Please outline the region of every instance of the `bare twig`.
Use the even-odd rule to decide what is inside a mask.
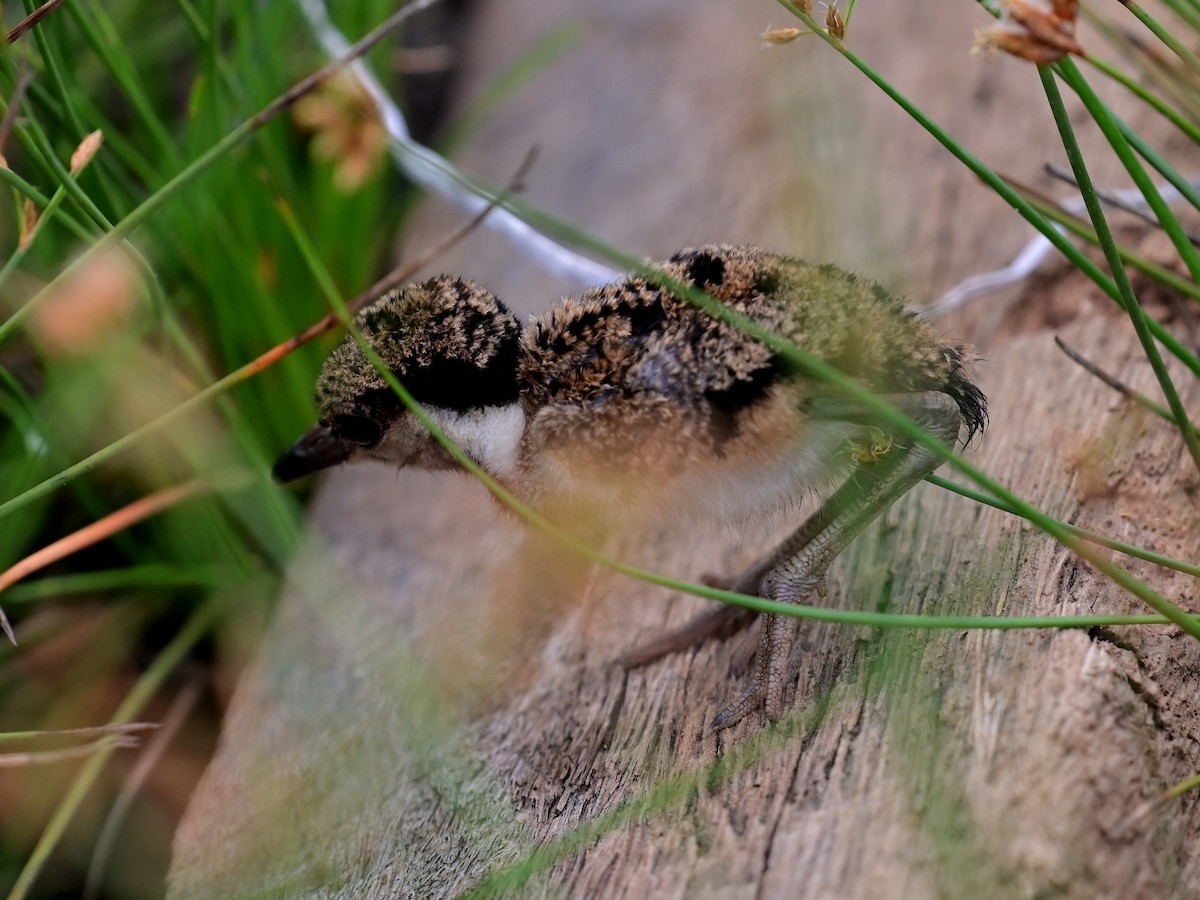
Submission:
[[[1057,334],[1054,339],[1057,346],[1070,358],[1091,374],[1113,389],[1120,393],[1128,399],[1132,399],[1137,395],[1136,391],[1113,376],[1105,372],[1066,344]]]
[[[43,5],[34,10],[7,32],[6,37],[6,43],[11,44],[20,38],[63,3],[66,0],[48,0]]]
[[[1153,213],[1147,211],[1141,192],[1135,189],[1131,191],[1117,191],[1097,188],[1095,192],[1102,203],[1121,210],[1134,216],[1153,227],[1161,229],[1162,225]],[[1054,164],[1045,164],[1044,169],[1050,176],[1077,187],[1074,175],[1068,170]],[[1172,201],[1178,197],[1178,192],[1173,196],[1168,196],[1173,189],[1165,185],[1161,189],[1165,200]],[[1200,237],[1189,231],[1184,232],[1192,244],[1200,244]],[[1137,199],[1130,199],[1130,194],[1134,195]]]
[[[404,21],[433,4],[436,0],[412,0],[353,45],[343,39],[337,53],[329,53],[334,59],[316,72],[303,79],[269,103],[248,121],[253,128],[261,126],[345,67],[357,74],[363,67],[360,58],[389,35]]]
[[[528,151],[501,194],[486,204],[462,226],[402,268],[394,269],[362,292],[347,305],[347,312],[352,315],[356,313],[367,303],[396,286],[405,282],[416,272],[446,252],[483,224],[490,216],[502,211],[499,206],[508,196],[524,190],[524,179],[536,161],[538,153],[537,147],[533,147]]]
[[[91,259],[118,243],[127,241],[128,235],[142,224],[182,186],[192,180],[308,93],[347,66],[352,65],[357,56],[370,50],[417,12],[430,5],[435,0],[412,0],[353,45],[347,45],[345,53],[316,72],[302,79],[266,105],[257,113],[234,128],[118,222],[111,224],[104,220],[100,221],[108,230],[43,287],[0,326],[0,341],[4,338],[67,278],[77,273]],[[43,488],[64,473],[60,473],[32,490]],[[25,503],[35,495],[27,490],[21,497]],[[135,248],[130,247],[134,257],[141,258]],[[62,187],[71,186],[69,178]],[[12,500],[0,504],[2,508]]]
[[[1126,398],[1140,405],[1144,408],[1175,424],[1175,418],[1167,408],[1156,403],[1147,396],[1125,384],[1084,357],[1065,343],[1057,334],[1054,339],[1057,346],[1071,359],[1091,374]],[[1196,426],[1192,423],[1191,427],[1195,430]]]
[[[133,430],[106,447],[18,495],[0,504],[0,515],[10,512],[59,487],[71,479],[94,468],[102,462],[170,424],[273,364],[293,350],[337,324],[337,316],[327,315],[305,331],[288,339],[211,384],[152,420]],[[500,192],[468,223],[449,239],[438,245],[436,252],[468,233],[489,213],[507,198],[510,191],[506,188]],[[82,254],[72,267],[78,267],[81,260],[86,260],[115,235],[122,237],[121,226],[139,213],[136,209],[103,238]],[[399,281],[410,277],[427,261],[421,259],[404,267],[393,276]],[[372,299],[369,289],[353,301],[361,306]],[[27,308],[48,291],[54,281],[22,308]],[[137,209],[145,213],[149,208],[149,200]],[[241,135],[245,130],[240,126],[236,133]]]

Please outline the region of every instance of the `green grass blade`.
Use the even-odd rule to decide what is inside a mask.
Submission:
[[[1200,126],[1180,113],[1144,87],[1139,82],[1118,69],[1112,64],[1090,55],[1085,60],[1091,65],[1107,77],[1121,85],[1173,124],[1194,143],[1200,144]]]
[[[1051,69],[1039,66],[1039,73],[1075,177],[1107,261],[1121,293],[1122,305],[1128,314],[1196,466],[1200,472],[1200,443],[1148,326],[1148,318],[1133,292],[1085,163]],[[1195,257],[1195,251],[1135,157],[1120,131],[1071,61],[1066,60],[1059,64],[1073,87],[1146,197],[1157,216],[1179,246],[1180,239],[1191,251],[1190,259]],[[1193,281],[1200,275],[1200,260],[1196,260]]]
[[[1117,249],[1121,260],[1135,269],[1147,275],[1167,287],[1193,299],[1200,300],[1200,286],[1165,267],[1153,262],[1146,257],[1131,250],[1124,245],[1118,244]],[[1071,213],[1065,211],[1056,204],[1031,193],[1026,193],[1027,199],[1048,219],[1061,225],[1072,233],[1098,247],[1100,242],[1095,230],[1084,221]]]
[[[1099,533],[1059,520],[1061,526],[1083,540],[1100,545],[1172,570],[1196,577],[1200,577],[1200,565],[1180,560],[1124,542],[1113,539]],[[1017,515],[1016,511],[1003,502],[987,494],[956,483],[937,475],[928,475],[925,480],[930,483],[972,500],[999,510]]]
[[[1145,159],[1196,209],[1200,211],[1200,191],[1193,182],[1184,177],[1159,153],[1131,128],[1114,115],[1114,120],[1128,142]]]
[[[1200,283],[1200,254],[1187,235],[1139,160],[1126,136],[1130,129],[1099,99],[1073,61],[1068,59],[1059,63],[1055,68],[1079,96],[1145,199],[1149,207],[1171,240],[1188,269],[1194,282]],[[1184,196],[1200,197],[1192,186],[1171,169],[1168,178],[1172,175],[1183,185]]]
[[[96,57],[101,60],[116,83],[122,95],[130,104],[138,120],[154,143],[156,153],[173,168],[181,162],[179,152],[160,116],[156,112],[146,93],[142,80],[136,71],[134,63],[123,50],[125,43],[100,4],[88,3],[86,12],[82,2],[71,2],[65,7]]]
[[[952,154],[990,187],[1041,233],[1076,267],[1093,281],[1119,305],[1123,303],[1121,294],[1113,280],[1055,229],[1036,209],[992,170],[970,153],[881,76],[865,61],[819,27],[813,17],[788,0],[776,0],[780,5],[798,18],[853,65]],[[1149,327],[1154,336],[1200,377],[1200,359],[1158,323],[1151,321]]]

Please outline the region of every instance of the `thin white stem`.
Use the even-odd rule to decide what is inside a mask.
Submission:
[[[927,317],[936,317],[959,307],[972,298],[1019,282],[1030,276],[1054,249],[1050,241],[1040,232],[1024,246],[1011,263],[1000,269],[972,276],[960,282],[923,309]],[[1127,188],[1106,193],[1122,206],[1132,210],[1147,209],[1148,204],[1139,188]],[[1082,197],[1076,196],[1063,201],[1061,205],[1067,212],[1080,216],[1086,209]],[[1180,192],[1171,185],[1155,185],[1165,202],[1172,203],[1182,198]],[[1200,186],[1200,178],[1189,182],[1194,186]],[[1064,228],[1055,224],[1054,229],[1064,234]]]
[[[1008,265],[1000,269],[971,276],[960,282],[924,308],[924,314],[928,317],[940,316],[964,304],[974,297],[1020,282],[1031,275],[1054,248],[1050,240],[1038,232]],[[1063,232],[1061,226],[1054,225],[1056,231]]]
[[[413,182],[456,206],[467,215],[477,215],[490,201],[469,188],[471,181],[444,157],[413,140],[404,116],[362,59],[356,59],[347,68],[369,94],[376,105],[382,122],[389,136],[391,155],[399,169]],[[619,280],[620,273],[553,241],[504,208],[494,208],[482,223],[502,234],[534,262],[552,274],[586,286]],[[323,0],[296,0],[310,27],[327,55],[334,59],[344,54],[350,44],[330,20]],[[411,0],[410,5],[418,11],[433,4],[437,0]]]

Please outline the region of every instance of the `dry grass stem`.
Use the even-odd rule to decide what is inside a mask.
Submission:
[[[209,479],[200,478],[152,493],[43,548],[21,560],[0,574],[0,592],[36,571],[116,534],[153,515],[197,494],[212,490],[214,486]],[[16,644],[14,637],[9,632],[9,638]]]

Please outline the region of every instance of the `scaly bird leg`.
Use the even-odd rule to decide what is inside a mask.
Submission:
[[[723,637],[739,632],[754,623],[759,614],[752,610],[721,603],[716,608],[703,613],[676,629],[621,656],[618,661],[627,669],[639,667],[667,655],[687,649],[711,638]],[[827,505],[813,515],[798,529],[769,553],[762,557],[732,581],[709,576],[701,579],[706,584],[753,596],[762,596],[758,591],[765,575],[801,551],[807,543],[828,525]],[[747,668],[745,660],[739,666],[736,661],[733,668],[740,672]]]
[[[779,602],[804,603],[822,584],[831,562],[869,523],[939,465],[942,459],[920,445],[903,446],[896,442],[885,457],[859,467],[810,520],[780,547],[799,547],[762,577],[759,595]],[[784,682],[796,625],[789,617],[768,613],[763,620],[752,683],[743,695],[720,712],[713,720],[714,729],[729,728],[762,704],[769,720],[777,721],[783,713]],[[956,440],[962,417],[953,398],[937,391],[887,398],[937,438],[950,445]],[[864,416],[848,411],[842,418],[860,423]]]

